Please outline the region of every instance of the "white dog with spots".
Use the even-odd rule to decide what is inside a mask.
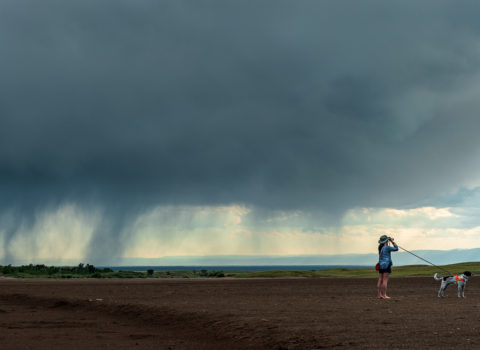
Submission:
[[[465,298],[464,292],[465,288],[468,278],[472,276],[472,273],[466,270],[463,274],[459,275],[447,276],[442,278],[437,276],[436,272],[434,276],[435,280],[442,280],[440,288],[438,292],[438,297],[444,297],[445,290],[449,285],[456,284],[457,286],[457,296]]]

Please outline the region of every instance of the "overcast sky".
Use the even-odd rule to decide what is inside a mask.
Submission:
[[[95,1],[37,1],[7,0],[0,2],[0,235],[3,240],[0,256],[4,261],[54,259],[89,259],[92,263],[125,257],[156,257],[172,255],[374,253],[379,235],[388,232],[412,249],[443,249],[480,247],[480,220],[476,219],[480,202],[480,137],[480,98],[480,4],[473,1],[258,1]]]

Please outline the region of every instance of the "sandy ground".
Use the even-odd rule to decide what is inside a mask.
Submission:
[[[213,279],[139,280],[32,280],[0,279],[0,349],[7,349],[262,349],[323,349],[328,348],[363,349],[443,349],[480,348],[480,282],[474,277],[468,282],[465,299],[458,299],[454,288],[450,286],[445,299],[435,297],[440,283],[430,278],[392,278],[388,289],[393,300],[376,300],[376,279]]]

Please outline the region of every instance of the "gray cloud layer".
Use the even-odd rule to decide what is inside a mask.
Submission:
[[[316,209],[337,212],[356,206],[414,206],[433,201],[435,197],[477,182],[479,144],[478,94],[480,79],[480,25],[476,17],[480,4],[467,1],[404,1],[395,3],[380,1],[216,1],[74,1],[2,1],[0,7],[0,205],[5,209],[15,207],[24,212],[68,200],[85,205],[99,202],[118,216],[156,204],[218,204],[239,203],[273,209]],[[106,231],[115,230],[110,222]]]

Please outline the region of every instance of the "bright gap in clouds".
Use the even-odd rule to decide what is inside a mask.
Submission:
[[[310,227],[319,227],[312,213],[296,212],[278,212],[261,222],[252,222],[253,209],[237,206],[223,207],[159,207],[139,217],[132,228],[132,238],[125,253],[125,257],[146,257],[200,255],[282,255],[372,253],[376,251],[378,237],[385,233],[394,236],[406,249],[434,249],[445,250],[457,248],[469,249],[478,246],[480,235],[480,226],[463,225],[468,218],[454,212],[449,208],[423,207],[405,210],[386,208],[379,209],[367,208],[353,209],[347,212],[343,218],[341,228],[333,227],[314,230]]]
[[[116,257],[118,263],[123,258],[158,258],[168,256],[251,255],[286,255],[372,253],[376,252],[378,237],[383,234],[393,235],[400,245],[410,250],[421,249],[434,249],[445,250],[458,248],[465,249],[479,247],[480,226],[473,223],[468,213],[459,213],[449,208],[422,207],[413,209],[371,208],[351,209],[344,215],[341,226],[315,230],[311,227],[320,227],[313,214],[299,211],[289,212],[276,212],[263,219],[255,218],[255,209],[236,205],[225,206],[158,206],[139,215],[112,238],[123,240],[123,255]],[[0,255],[3,260],[10,259],[23,262],[38,261],[55,264],[80,262],[89,257],[92,263],[102,262],[102,257],[92,257],[89,253],[89,245],[96,234],[101,234],[102,214],[101,210],[86,210],[72,204],[66,204],[57,208],[38,213],[31,222],[24,222],[8,237],[6,231],[0,231],[0,237],[4,242]],[[3,222],[9,221],[4,217]]]

